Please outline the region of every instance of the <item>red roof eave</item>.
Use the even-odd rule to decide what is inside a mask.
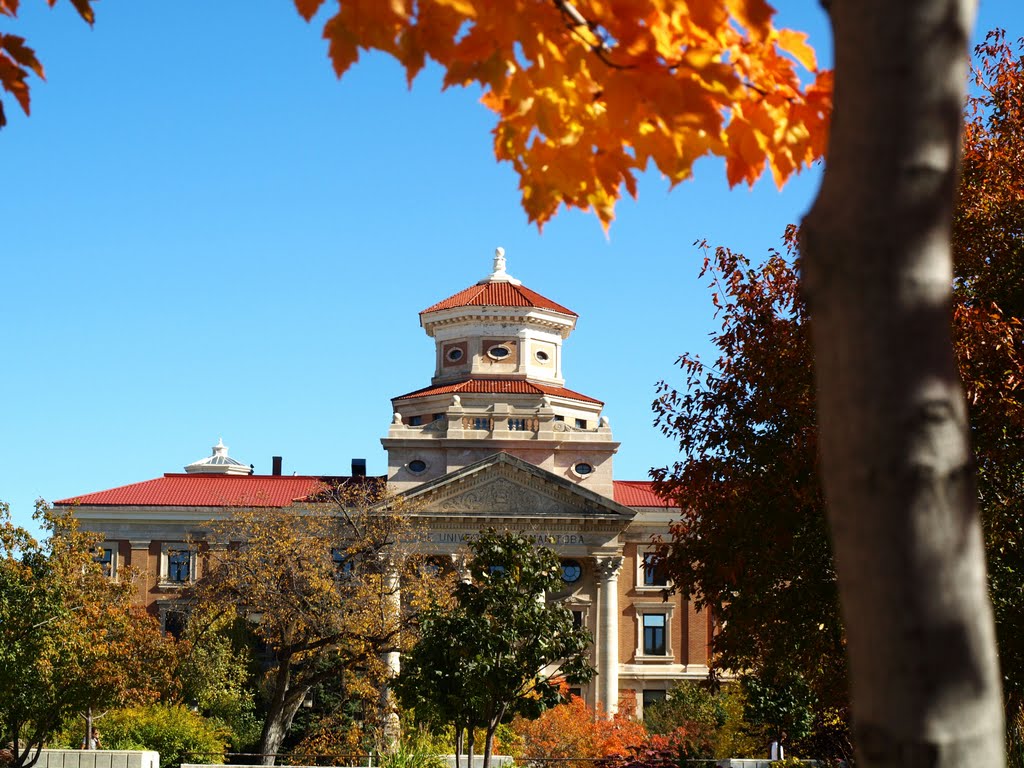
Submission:
[[[613,482],[613,496],[615,501],[628,507],[649,507],[678,508],[678,505],[661,497],[654,492],[652,481],[617,481]]]
[[[447,309],[474,306],[527,307],[551,310],[575,318],[579,317],[575,312],[523,286],[505,282],[490,282],[471,286],[427,308],[420,313],[421,317],[426,314]]]
[[[564,388],[518,379],[493,379],[471,378],[450,384],[437,386],[430,386],[393,398],[392,402],[419,398],[435,395],[463,393],[547,395],[566,398],[599,405],[603,405],[602,401]]]
[[[103,506],[184,506],[207,507],[285,507],[307,498],[318,490],[322,484],[320,477],[300,476],[165,474],[163,477],[57,501],[56,505]]]

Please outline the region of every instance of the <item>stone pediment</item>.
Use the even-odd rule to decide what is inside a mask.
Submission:
[[[584,520],[625,523],[633,519],[634,511],[607,498],[503,452],[446,475],[406,492],[406,496],[414,498],[422,505],[420,515],[428,516],[517,519]]]

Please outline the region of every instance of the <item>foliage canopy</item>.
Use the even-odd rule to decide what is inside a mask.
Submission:
[[[154,619],[132,603],[133,590],[131,569],[122,569],[116,582],[107,576],[97,560],[99,537],[81,532],[70,511],[58,512],[39,502],[35,517],[49,537],[40,543],[25,530],[12,524],[7,505],[0,502],[0,692],[0,739],[14,745],[14,766],[32,766],[42,746],[69,716],[126,703],[145,703],[174,688],[168,672],[173,668],[174,642],[162,636]]]
[[[524,535],[490,530],[470,543],[469,579],[455,586],[455,608],[430,610],[424,616],[422,636],[403,661],[403,669],[395,688],[401,703],[416,710],[418,716],[436,724],[454,724],[457,733],[485,727],[484,767],[488,766],[496,727],[517,715],[532,718],[563,700],[562,685],[584,683],[594,674],[588,660],[591,637],[586,629],[574,626],[572,614],[561,605],[545,602],[545,594],[561,587],[561,564],[556,554]],[[457,735],[455,751],[460,752],[461,738]]]

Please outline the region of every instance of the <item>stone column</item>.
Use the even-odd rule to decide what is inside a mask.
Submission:
[[[624,559],[620,556],[597,556],[595,561],[598,580],[597,675],[597,702],[604,707],[605,712],[609,717],[617,711],[619,692],[618,688],[619,642],[618,575]]]
[[[383,747],[390,752],[399,745],[401,737],[401,726],[394,695],[391,689],[390,679],[397,677],[400,672],[400,652],[396,650],[383,653],[383,660],[387,668],[388,681],[382,686],[380,703],[384,722],[382,735]],[[400,573],[388,557],[386,564],[383,599],[385,603],[386,621],[389,626],[384,627],[386,632],[395,632],[393,641],[396,645],[399,640],[397,633],[401,618],[401,606]]]

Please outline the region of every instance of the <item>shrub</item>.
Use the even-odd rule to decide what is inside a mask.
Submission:
[[[446,768],[446,762],[440,756],[434,747],[431,737],[426,731],[417,730],[405,737],[391,750],[381,753],[379,761],[380,768]]]
[[[168,768],[184,762],[207,763],[222,763],[230,735],[227,729],[212,722],[181,705],[151,705],[111,711],[99,721],[104,747],[108,749],[147,749],[159,752],[161,768]]]
[[[569,702],[547,710],[534,720],[518,718],[512,722],[512,730],[521,737],[521,754],[513,755],[521,760],[561,758],[583,758],[579,763],[569,763],[565,768],[589,768],[594,759],[625,755],[631,746],[641,744],[646,740],[647,734],[643,724],[633,719],[633,711],[629,706],[624,707],[611,719],[595,718],[595,713],[578,697],[572,696]]]
[[[705,681],[683,681],[673,688],[665,701],[649,705],[644,711],[644,724],[653,735],[649,746],[657,750],[671,750],[688,759],[702,759],[745,758],[763,756],[767,748],[768,739],[762,728],[744,720],[745,698],[739,685],[729,682],[713,690]]]

